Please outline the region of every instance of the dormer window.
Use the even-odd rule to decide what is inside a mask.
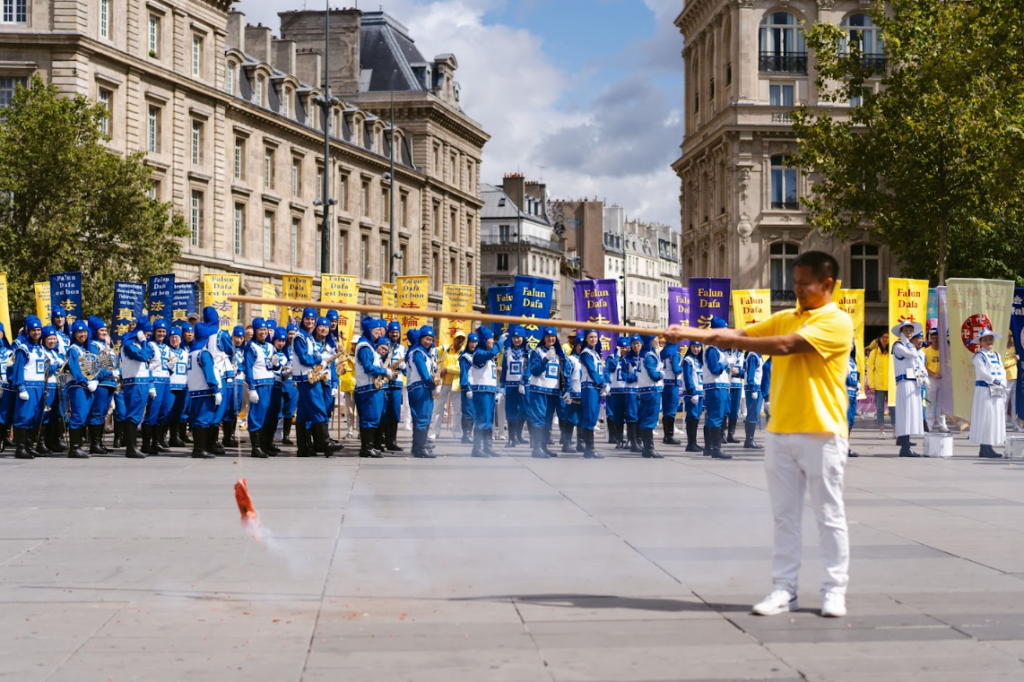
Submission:
[[[255,104],[262,107],[264,102],[263,95],[264,91],[265,77],[259,74],[256,78],[252,101]]]
[[[227,94],[234,95],[235,93],[235,84],[237,76],[237,67],[234,61],[229,60],[226,65],[224,89]]]
[[[291,90],[287,87],[283,87],[282,90],[281,105],[281,109],[280,113],[287,118],[291,118]]]

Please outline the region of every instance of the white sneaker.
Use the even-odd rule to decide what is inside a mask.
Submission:
[[[435,441],[437,438],[437,434],[434,433],[430,433],[428,436],[428,440],[433,441]]]
[[[823,603],[821,613],[822,617],[845,617],[847,614],[845,599],[845,595],[834,593],[826,593],[823,598]]]
[[[797,596],[789,593],[787,590],[777,589],[771,592],[763,601],[757,604],[752,607],[752,613],[756,615],[769,616],[776,615],[787,612],[799,610]]]
[[[944,423],[940,423],[933,427],[936,430],[943,433],[949,433],[950,431],[949,427]]]

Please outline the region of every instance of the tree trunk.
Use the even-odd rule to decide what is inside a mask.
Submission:
[[[938,286],[945,286],[947,253],[948,249],[948,224],[945,218],[940,222],[939,229],[939,236],[937,266],[937,272]]]

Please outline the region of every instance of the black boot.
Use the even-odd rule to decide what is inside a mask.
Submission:
[[[463,416],[461,419],[461,429],[462,433],[461,438],[461,444],[471,444],[474,442],[472,433],[473,427],[472,421]]]
[[[728,420],[728,436],[725,442],[732,444],[741,442],[735,438],[735,433],[737,425],[737,419],[730,417]]]
[[[561,453],[568,454],[575,452],[574,448],[570,444],[570,440],[572,436],[571,430],[567,429],[565,424],[559,423],[560,437]]]
[[[137,449],[137,441],[139,425],[126,420],[123,424],[123,439],[126,450],[125,454],[127,458],[139,459],[146,458],[147,455]]]
[[[427,448],[429,429],[414,429],[413,436],[413,455],[417,458],[435,458],[436,456],[431,450]]]
[[[686,420],[685,422],[687,438],[687,446],[684,452],[694,453],[698,453],[703,450],[697,445],[698,420]]]
[[[482,440],[486,434],[481,429],[475,429],[473,435],[471,457],[478,458],[484,458],[488,457],[483,448]]]
[[[77,459],[88,459],[90,456],[82,447],[86,429],[83,427],[72,429],[69,433],[69,445],[68,458]]]
[[[124,422],[113,421],[113,438],[112,449],[120,449],[123,445]]]
[[[360,427],[360,440],[361,448],[358,456],[365,458],[383,458],[383,453],[375,448],[376,430],[371,428],[366,428]]]
[[[88,426],[89,444],[89,454],[108,454],[109,451],[103,446],[103,437],[104,427],[102,424]]]
[[[29,431],[15,427],[14,430],[15,459],[34,459],[37,455],[28,447],[29,439]]]
[[[297,421],[296,424],[296,433],[298,446],[297,449],[297,457],[313,457],[315,454],[310,447],[309,440],[307,437],[307,430],[304,423]]]
[[[170,432],[170,437],[168,441],[168,448],[184,448],[187,444],[181,439],[181,434],[183,429],[181,424],[172,424],[167,427]]]
[[[1002,458],[1002,455],[994,450],[994,448],[990,445],[985,444],[981,445],[981,449],[979,453],[979,457],[997,459]]]
[[[208,450],[208,446],[209,440],[215,436],[217,431],[217,426],[207,427],[203,427],[193,426],[192,433],[193,440],[191,458],[215,459],[216,455]]]
[[[159,453],[152,447],[152,427],[149,425],[144,423],[140,425],[142,437],[142,443],[141,452],[146,455],[155,455]]]
[[[570,435],[574,428],[576,433],[575,452],[578,453],[584,453],[586,448],[582,430],[578,425],[569,425]],[[571,441],[571,434],[570,439]]]
[[[339,443],[331,443],[329,436],[329,427],[327,422],[319,422],[313,426],[312,433],[315,445],[315,451],[323,452],[326,457],[330,457],[343,449],[343,445]],[[373,456],[382,457],[382,453],[379,452]],[[375,430],[368,429],[371,433]]]
[[[15,449],[15,444],[11,437],[11,428],[7,425],[0,424],[0,452],[3,452],[7,449]]]
[[[516,438],[519,445],[529,446],[528,440],[524,438],[523,433],[524,428],[526,424],[526,420],[520,420],[517,424],[516,433]]]
[[[293,421],[293,420],[286,417],[284,420],[282,427],[282,437],[281,444],[285,446],[290,446],[294,444],[290,437]]]
[[[762,446],[754,442],[754,437],[757,424],[755,424],[744,421],[745,433],[744,449],[762,449]]]
[[[730,460],[732,459],[732,455],[723,452],[721,448],[723,436],[723,430],[720,428],[710,428],[709,433],[713,447],[711,456],[715,459]]]
[[[397,435],[399,424],[398,422],[394,422],[387,425],[386,440],[386,450],[394,452],[402,452],[405,450],[397,444]]]
[[[641,436],[643,444],[643,451],[642,456],[645,458],[663,458],[664,456],[656,451],[654,444],[655,442],[654,429],[643,429],[641,432]]]
[[[35,441],[36,445],[35,450],[38,456],[44,456],[48,455],[53,451],[47,446],[46,439],[46,431],[50,426],[43,424],[42,431],[35,435]]]
[[[541,449],[550,457],[558,457],[558,453],[549,446],[553,444],[553,440],[551,436],[552,426],[539,428],[537,431]]]
[[[518,422],[509,422],[507,426],[508,432],[508,439],[505,445],[506,448],[513,448],[517,445],[516,434],[516,430],[518,426]]]
[[[237,424],[237,419],[231,419],[233,420],[223,422],[224,437],[222,442],[224,447],[238,448],[239,444],[235,436]]]
[[[179,432],[181,440],[186,444],[191,444],[192,441],[189,435],[189,425],[183,422],[178,425]]]
[[[912,449],[909,436],[900,436],[897,440],[901,447],[899,454],[899,457],[906,457],[917,458],[921,456]]]
[[[259,431],[259,435],[261,448],[268,456],[273,457],[278,456],[281,451],[273,442],[274,433],[276,430],[276,425],[271,425],[269,424]]]
[[[166,440],[166,435],[167,427],[164,425],[159,425],[154,427],[153,436],[153,446],[159,453],[169,452],[170,448]]]
[[[227,422],[206,427],[205,436],[205,450],[216,455],[226,455],[225,447],[228,443],[228,422]],[[223,442],[219,438],[219,433],[223,427],[224,435]]]
[[[63,441],[62,433],[64,429],[63,420],[58,417],[52,416],[49,421],[45,426],[44,431],[45,444],[51,453],[60,454],[68,451]]]
[[[375,430],[375,448],[382,453],[386,451],[387,439],[387,426],[380,424]]]
[[[493,438],[494,430],[490,429],[485,432],[485,437],[483,443],[484,449],[484,453],[491,457],[498,457],[502,455],[493,449]]]
[[[253,431],[249,433],[251,449],[251,457],[256,458],[268,458],[267,453],[261,448],[260,431]]]
[[[545,437],[543,433],[543,428],[534,427],[531,423],[529,426],[529,433],[532,451],[532,457],[544,459],[549,458],[549,455],[542,446],[542,439]]]
[[[601,459],[605,456],[596,451],[594,441],[594,430],[590,429],[584,430],[581,429],[584,448],[583,457],[589,459]]]
[[[627,424],[627,432],[629,444],[629,452],[640,454],[643,450],[640,442],[639,429],[639,425],[638,421],[633,423]]]
[[[702,450],[703,456],[709,457],[713,455],[714,448],[710,434],[711,429],[706,422],[703,431],[703,446]]]
[[[625,425],[621,423],[614,423],[614,435],[615,449],[619,450],[624,449],[626,445],[624,433]]]
[[[676,419],[673,417],[665,417],[663,426],[665,430],[665,434],[664,443],[670,445],[681,445],[682,443],[674,438],[675,427]]]

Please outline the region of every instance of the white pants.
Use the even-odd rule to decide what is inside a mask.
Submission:
[[[802,516],[806,490],[810,492],[811,503],[818,527],[823,576],[822,594],[831,593],[845,594],[848,582],[849,542],[843,497],[845,465],[849,449],[848,440],[831,434],[777,434],[769,432],[766,437],[765,462],[768,490],[774,516],[774,543],[772,569],[774,587],[797,595],[802,549]]]
[[[1009,411],[1009,420],[1012,425],[1016,424],[1016,392],[1017,380],[1007,381],[1007,390],[1008,394],[1007,398]]]
[[[444,413],[444,409],[452,393],[452,384],[442,384],[440,387],[440,394],[434,398],[434,406],[430,431],[437,436],[440,436],[441,423]],[[459,398],[456,396],[452,398],[452,414],[455,415],[460,408],[458,404]],[[461,416],[461,410],[457,413]]]

